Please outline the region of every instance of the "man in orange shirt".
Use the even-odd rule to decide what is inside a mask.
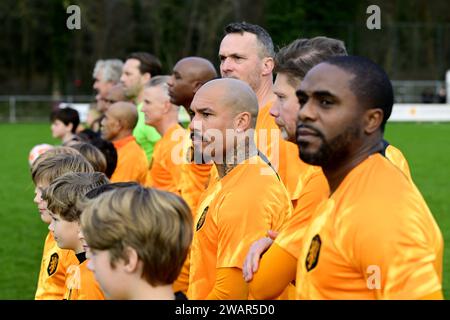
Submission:
[[[296,157],[295,150],[290,149],[286,142],[282,139],[280,131],[269,112],[272,105],[276,98],[272,91],[273,79],[274,58],[275,54],[272,40],[267,31],[258,25],[243,22],[241,23],[232,23],[225,27],[225,35],[221,42],[219,51],[220,65],[220,70],[222,77],[239,79],[249,84],[256,94],[259,106],[258,117],[255,129],[255,138],[258,149],[267,156],[270,161],[279,174],[283,182],[286,183],[287,168],[290,161],[289,158]]]
[[[320,167],[308,165],[298,158],[297,163],[292,163],[288,172],[287,189],[291,196],[294,208],[293,214],[276,238],[274,246],[272,244],[273,240],[269,238],[260,239],[253,245],[247,257],[243,270],[246,280],[251,281],[249,286],[252,297],[258,299],[272,299],[278,296],[295,278],[298,254],[300,250],[302,237],[314,211],[318,204],[329,195],[328,185]],[[271,112],[285,139],[296,148],[298,155],[298,149],[295,143],[296,137],[296,125],[297,115],[300,108],[295,92],[307,72],[315,65],[329,57],[340,55],[347,55],[344,43],[339,40],[323,37],[317,37],[310,39],[298,39],[280,50],[275,57],[275,69],[277,76],[274,86],[274,90],[277,100],[273,106]],[[396,155],[401,155],[400,150],[393,158],[392,154],[387,152],[395,148],[391,146],[386,150],[386,157],[401,169],[406,160],[402,157],[397,159]],[[274,265],[283,268],[274,272]],[[289,298],[293,298],[293,290],[290,290]],[[263,254],[259,267],[259,257],[263,252]],[[253,274],[257,272],[252,280]],[[266,249],[271,245],[270,249]],[[284,294],[283,298],[287,298]]]
[[[111,105],[105,113],[102,123],[102,137],[112,142],[117,150],[118,158],[116,168],[111,178],[111,182],[121,182],[134,181],[142,184],[146,183],[148,168],[148,162],[144,151],[136,142],[132,134],[133,130],[136,125],[138,118],[138,114],[136,108],[132,103],[124,102],[118,102]]]
[[[156,144],[154,150],[151,162],[147,183],[148,186],[175,193],[180,194],[181,165],[182,163],[181,154],[176,154],[176,150],[177,145],[182,144],[185,135],[185,131],[178,122],[178,115],[179,107],[171,103],[167,90],[167,84],[168,76],[157,76],[152,78],[144,90],[143,111],[145,115],[145,123],[155,128],[162,137]]]
[[[209,60],[199,57],[192,56],[184,58],[178,61],[173,68],[172,74],[167,83],[169,88],[168,91],[171,103],[176,105],[183,106],[192,118],[193,114],[190,108],[194,95],[204,83],[217,77],[217,73],[213,65]],[[192,142],[190,138],[191,132],[187,130],[185,140],[185,145],[183,148],[183,153],[186,157],[181,169],[180,194],[194,213],[200,196],[205,189],[209,180],[212,163],[193,162]]]
[[[218,175],[217,180],[212,182],[201,198],[194,221],[195,231],[191,251],[190,277],[188,295],[189,299],[246,299],[249,294],[241,272],[242,264],[251,242],[265,234],[267,228],[279,229],[285,220],[291,213],[291,205],[286,191],[278,176],[264,156],[258,152],[254,142],[254,129],[258,112],[258,101],[251,87],[242,81],[234,79],[221,79],[208,82],[197,91],[191,106],[195,114],[190,126],[193,133],[194,148],[206,159],[214,162]]]
[[[167,82],[169,89],[170,102],[176,105],[183,106],[192,118],[194,114],[190,108],[194,95],[204,83],[217,77],[217,73],[213,65],[209,60],[199,57],[192,56],[184,58],[178,61],[173,68],[171,77]],[[184,145],[181,152],[184,160],[181,166],[181,176],[179,188],[180,194],[190,207],[192,213],[194,214],[200,197],[205,190],[209,181],[212,163],[204,163],[202,160],[196,163],[193,155],[193,149],[190,130],[186,130],[186,134],[184,140]],[[189,254],[178,277],[173,286],[175,292],[181,291],[186,295],[189,282]]]
[[[330,197],[318,207],[304,235],[298,262],[296,289],[298,299],[442,299],[442,256],[443,242],[440,230],[419,191],[403,172],[379,153],[383,148],[382,139],[385,125],[391,113],[393,104],[393,90],[389,78],[381,68],[367,58],[350,56],[331,58],[311,69],[306,75],[297,92],[300,105],[297,130],[297,142],[301,151],[300,158],[307,163],[322,167],[330,188]]]

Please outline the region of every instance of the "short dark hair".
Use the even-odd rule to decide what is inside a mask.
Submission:
[[[113,144],[109,141],[105,140],[101,138],[96,138],[89,142],[101,151],[105,157],[106,161],[106,166],[105,175],[110,179],[115,170],[117,165],[117,160],[118,158],[117,151]]]
[[[306,38],[294,40],[293,42],[279,50],[274,59],[275,63],[274,72],[286,74],[288,77],[288,81],[294,86],[298,85],[298,80],[302,80],[308,71],[317,64],[333,56],[346,56],[347,52],[343,41],[331,38],[321,36],[316,38],[306,39]]]
[[[135,59],[139,61],[140,62],[139,69],[141,74],[149,73],[152,77],[155,76],[160,75],[162,70],[162,65],[159,59],[155,56],[149,53],[145,52],[134,52],[127,57],[127,61],[129,59]]]
[[[78,111],[72,108],[68,107],[64,108],[59,108],[51,113],[50,117],[50,121],[53,122],[57,120],[59,120],[65,124],[66,126],[70,124],[70,122],[73,126],[72,127],[72,133],[75,133],[78,126],[80,122],[79,114]]]
[[[272,39],[268,32],[265,29],[258,25],[249,23],[245,22],[234,22],[227,25],[224,30],[226,36],[227,35],[233,33],[237,33],[242,34],[245,32],[255,34],[259,43],[263,49],[263,55],[266,57],[274,57],[275,55],[274,47]]]
[[[355,76],[350,83],[350,88],[355,95],[360,105],[369,109],[374,108],[379,108],[383,110],[383,120],[380,129],[384,132],[385,125],[391,114],[394,101],[394,97],[392,84],[386,72],[378,65],[366,57],[356,56],[341,56],[330,58],[323,62],[333,65]]]

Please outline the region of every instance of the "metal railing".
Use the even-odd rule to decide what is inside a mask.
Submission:
[[[44,95],[4,95],[0,96],[0,122],[5,122],[14,123],[24,121],[39,121],[48,120],[51,111],[61,103],[90,103],[94,101],[94,96],[81,95],[75,96],[59,96],[59,97]]]
[[[47,95],[0,95],[0,122],[7,122],[11,123],[33,121],[48,121],[51,111],[61,103],[91,103],[95,101],[94,96],[82,95],[73,95],[56,97]],[[394,80],[392,82],[394,90],[395,103],[439,103],[439,92],[441,88],[445,88],[445,82],[436,80],[424,81],[402,81]]]

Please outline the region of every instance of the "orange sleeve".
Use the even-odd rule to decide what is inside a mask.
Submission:
[[[288,286],[296,278],[297,259],[275,243],[274,243],[262,257],[260,261],[260,265],[258,270],[249,284],[249,291],[251,298],[258,300],[266,300],[275,299],[281,295]]]
[[[253,241],[264,236],[268,230],[278,231],[289,216],[292,214],[291,203],[285,190],[281,184],[271,186],[254,184],[252,188],[252,192],[259,195],[264,194],[260,201],[248,202],[248,194],[231,194],[223,200],[217,212],[227,212],[227,214],[218,215],[218,231],[217,261],[216,268],[222,268],[233,267],[242,268],[247,253]],[[246,179],[252,179],[251,176]]]
[[[329,191],[327,180],[321,170],[315,172],[305,184],[295,205],[293,213],[283,226],[275,241],[277,244],[293,256],[297,258],[300,251],[302,239],[307,227],[316,208],[319,204],[327,198]]]
[[[248,289],[247,285],[244,280],[242,275],[242,271],[238,268],[217,268],[216,271],[216,279],[213,290],[209,294],[206,299],[209,300],[246,300],[248,295]]]

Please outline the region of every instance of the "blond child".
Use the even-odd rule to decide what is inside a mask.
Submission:
[[[151,299],[164,300],[171,300],[176,299],[171,284],[176,280],[187,254],[192,238],[192,217],[188,206],[180,197],[168,192],[137,186],[132,186],[105,192],[89,202],[82,215],[81,222],[82,230],[90,250],[89,268],[93,271],[107,298],[112,299],[147,300]]]
[[[92,166],[76,150],[66,147],[57,147],[46,152],[37,158],[31,169],[31,173],[32,179],[35,185],[35,193],[34,202],[37,206],[40,214],[41,219],[45,224],[50,224],[51,220],[47,207],[47,202],[42,199],[42,192],[53,180],[62,175],[69,172],[94,172]],[[77,261],[73,251],[61,249],[56,245],[52,232],[49,232],[45,239],[37,288],[35,295],[35,300],[59,300],[63,298],[66,274],[67,269]]]

